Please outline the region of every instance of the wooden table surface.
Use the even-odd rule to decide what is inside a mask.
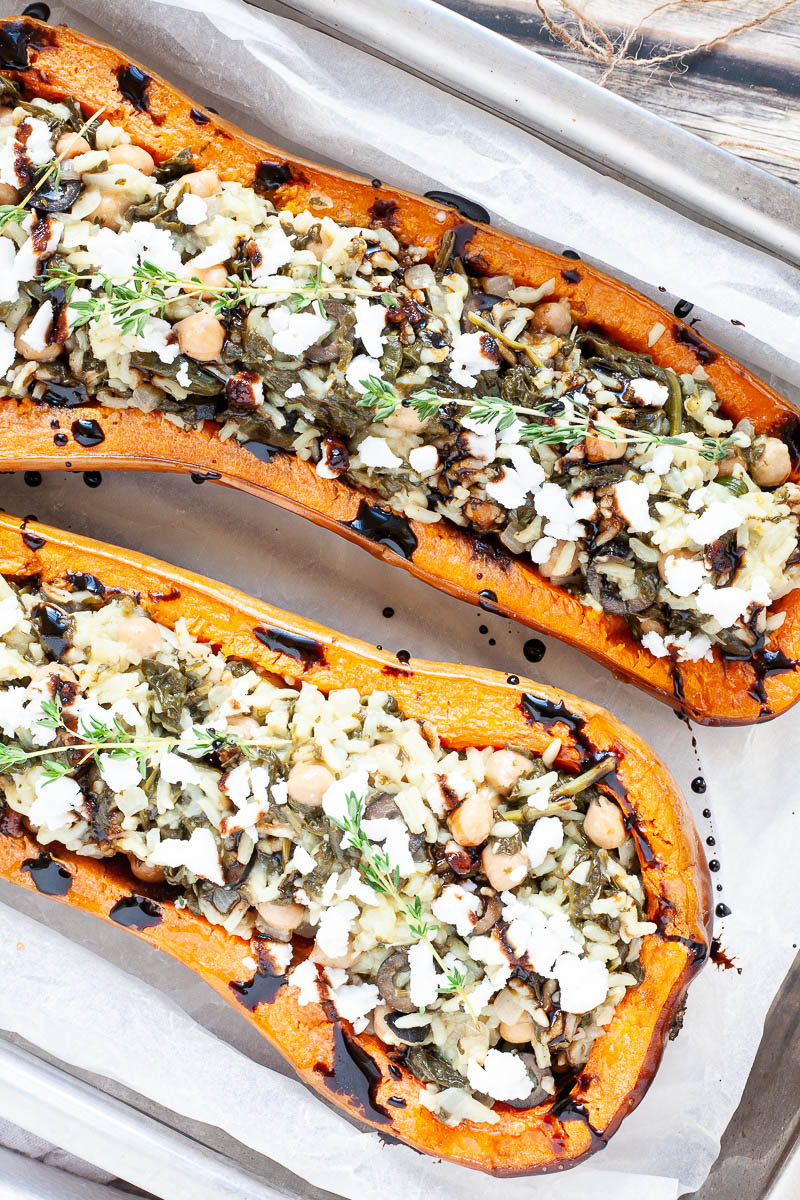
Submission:
[[[800,184],[800,1],[759,28],[743,32],[717,48],[692,56],[685,64],[620,66],[612,73],[605,86],[791,182]],[[447,7],[517,41],[588,78],[598,80],[605,67],[567,48],[548,32],[535,0],[438,0]],[[648,24],[644,37],[637,41],[639,55],[649,57],[654,53],[691,47],[752,16],[760,6],[732,1],[728,4],[672,5]],[[634,0],[585,0],[585,8],[614,40],[625,33],[619,14],[635,20],[656,5],[647,1],[644,8]],[[555,0],[542,0],[545,10],[555,16],[565,16]],[[764,0],[762,12],[775,6]]]

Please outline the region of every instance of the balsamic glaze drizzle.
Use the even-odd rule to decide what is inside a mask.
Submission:
[[[361,500],[356,517],[353,521],[341,523],[346,527],[408,560],[412,558],[419,543],[408,519],[378,505],[371,505],[365,500]]]
[[[21,869],[29,874],[37,890],[42,894],[50,896],[63,896],[68,893],[72,885],[72,876],[65,866],[43,851],[38,858],[25,860],[22,864]]]
[[[333,1019],[334,1051],[332,1066],[328,1067],[324,1064],[317,1064],[313,1070],[326,1079],[328,1090],[349,1097],[361,1113],[370,1120],[380,1124],[391,1124],[390,1117],[385,1108],[377,1103],[375,1095],[382,1077],[380,1069],[375,1062],[345,1031],[338,1019]]]
[[[120,94],[138,111],[144,112],[149,110],[150,100],[148,93],[149,86],[152,81],[150,76],[133,64],[118,68],[116,72]]]
[[[322,665],[326,662],[324,647],[320,642],[306,636],[275,628],[255,627],[253,631],[257,639],[273,651],[289,656],[301,664],[305,670],[317,665]]]
[[[490,215],[484,206],[457,194],[439,190],[431,190],[424,193],[425,197],[445,206],[454,208],[469,221],[473,221],[486,224],[490,224]]]
[[[122,927],[141,930],[160,924],[164,920],[161,908],[150,899],[134,894],[122,898],[113,906],[109,913],[110,919]]]

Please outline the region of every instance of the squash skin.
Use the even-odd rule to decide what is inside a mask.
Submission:
[[[113,906],[132,895],[150,897],[160,910],[161,922],[133,933],[191,968],[270,1039],[302,1079],[354,1117],[422,1151],[497,1175],[520,1175],[565,1169],[600,1149],[642,1097],[654,1075],[669,1034],[679,1016],[688,985],[708,954],[711,929],[711,883],[704,855],[683,797],[663,764],[635,733],[596,705],[525,680],[512,686],[497,672],[417,661],[401,667],[393,656],[252,599],[226,586],[132,552],[0,514],[0,573],[69,585],[72,574],[91,574],[106,587],[137,595],[154,619],[171,627],[182,616],[194,636],[218,646],[223,654],[250,659],[269,671],[327,688],[390,689],[406,717],[428,717],[450,746],[519,744],[541,754],[555,734],[563,742],[557,765],[575,768],[599,751],[614,750],[620,764],[609,780],[626,813],[638,847],[649,918],[657,922],[659,931],[644,938],[641,957],[644,981],[626,994],[566,1098],[524,1112],[500,1106],[501,1122],[487,1128],[468,1123],[451,1130],[416,1101],[421,1085],[403,1066],[399,1080],[386,1048],[371,1035],[353,1035],[347,1023],[331,1025],[321,1005],[299,1007],[294,991],[244,963],[258,948],[172,904],[164,888],[147,887],[114,860],[92,860],[63,851],[53,855],[73,876],[68,892],[59,899],[109,921]],[[4,828],[0,818],[0,877],[33,889],[35,873],[24,866],[43,852],[30,834]],[[255,627],[280,630],[312,642],[316,649],[304,661],[268,648],[254,633]],[[347,1080],[336,1081],[343,1065],[353,1075],[352,1053],[372,1059],[379,1078],[369,1102],[365,1088],[349,1095]],[[230,986],[254,981],[253,994],[267,997],[250,1012],[248,999]],[[385,1106],[389,1096],[406,1099],[406,1107]],[[310,944],[298,938],[296,948],[302,956]]]
[[[485,542],[444,522],[434,526],[405,521],[417,545],[404,557],[343,524],[355,519],[360,502],[375,503],[378,498],[339,481],[320,480],[307,464],[279,451],[267,464],[234,443],[219,443],[211,421],[200,432],[184,433],[158,413],[93,409],[106,441],[88,450],[71,443],[61,449],[53,445],[50,407],[23,401],[0,405],[0,470],[90,470],[119,468],[203,473],[226,485],[268,499],[341,534],[444,591],[477,605],[487,598],[498,612],[580,648],[609,670],[704,724],[751,724],[779,715],[800,699],[800,591],[793,592],[771,608],[787,614],[783,627],[771,636],[768,649],[779,651],[791,667],[765,676],[752,661],[726,660],[715,647],[712,662],[673,664],[644,650],[622,618],[589,609],[520,559],[493,553]],[[690,372],[701,362],[722,400],[722,411],[734,421],[747,417],[759,433],[784,434],[792,450],[794,479],[800,478],[798,415],[790,404],[725,353],[701,340],[692,329],[625,285],[580,262],[539,249],[486,226],[462,220],[458,213],[428,200],[286,155],[216,116],[193,108],[189,97],[147,72],[146,109],[137,108],[120,93],[117,74],[132,62],[113,49],[62,26],[52,28],[30,19],[0,21],[0,34],[15,38],[19,69],[0,64],[22,87],[55,100],[73,94],[89,113],[104,105],[105,116],[123,127],[160,162],[188,145],[196,153],[198,167],[214,167],[221,177],[257,187],[278,205],[315,211],[357,224],[385,224],[402,241],[421,246],[433,257],[446,230],[458,226],[474,230],[464,254],[477,272],[510,274],[521,284],[536,285],[553,276],[555,297],[568,299],[580,323],[599,323],[608,336],[630,350],[651,354],[659,365]],[[666,330],[653,348],[648,347],[648,333],[657,322]]]

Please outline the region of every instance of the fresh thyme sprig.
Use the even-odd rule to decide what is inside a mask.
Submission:
[[[557,418],[549,410],[552,402],[532,407],[514,404],[497,396],[487,396],[472,400],[438,395],[433,389],[425,388],[412,393],[407,400],[422,422],[436,415],[444,408],[453,405],[468,409],[463,418],[482,424],[496,422],[497,433],[512,427],[522,417],[534,418],[520,423],[519,442],[531,445],[563,445],[570,449],[589,435],[600,434],[616,442],[624,438],[628,444],[640,445],[645,449],[655,445],[688,446],[697,444],[680,435],[658,435],[645,430],[620,429],[600,423],[591,415],[587,405],[571,399],[575,414]],[[364,392],[357,401],[358,406],[373,408],[375,421],[384,420],[395,412],[403,402],[401,396],[385,381],[373,375],[363,381]],[[709,437],[698,438],[700,456],[714,462],[724,457],[738,442],[733,436],[719,440]]]
[[[125,333],[143,334],[148,318],[154,315],[164,318],[171,302],[179,298],[207,299],[210,310],[217,316],[223,316],[243,305],[248,308],[256,307],[271,298],[287,300],[293,312],[299,312],[314,304],[323,317],[322,297],[362,296],[367,297],[380,294],[369,288],[355,288],[337,283],[326,285],[321,280],[321,263],[311,280],[300,284],[288,278],[286,287],[253,284],[249,275],[228,275],[225,285],[216,287],[204,283],[199,276],[181,276],[146,260],[133,268],[129,279],[116,279],[103,272],[77,272],[64,263],[54,263],[47,269],[43,289],[46,293],[62,287],[72,312],[71,327],[78,328],[98,319],[105,310],[110,314],[112,322]],[[87,299],[73,300],[75,288],[84,283],[94,285],[99,289]]]
[[[346,797],[347,813],[342,820],[330,817],[331,822],[346,834],[350,843],[360,855],[359,871],[363,879],[376,893],[387,895],[395,901],[402,916],[406,919],[412,936],[427,945],[435,961],[445,975],[445,982],[439,985],[440,992],[447,995],[456,994],[461,1003],[477,1023],[476,1015],[471,1006],[465,988],[466,977],[458,968],[448,966],[436,947],[433,938],[439,927],[431,921],[418,896],[408,901],[401,895],[399,870],[391,865],[388,855],[371,841],[363,826],[364,812],[364,800],[351,791]]]
[[[226,746],[241,750],[247,758],[257,758],[257,748],[268,743],[272,738],[239,739],[229,734],[198,726],[192,726],[192,740],[176,735],[133,735],[116,716],[111,723],[104,723],[93,713],[88,719],[80,718],[77,738],[65,723],[60,699],[42,701],[42,717],[36,721],[39,726],[69,735],[71,741],[28,751],[16,743],[0,744],[0,772],[41,763],[47,783],[71,774],[93,759],[99,768],[99,755],[103,750],[118,760],[133,758],[137,760],[141,777],[147,778],[146,761],[148,753],[155,749],[177,748],[184,753],[205,756]]]

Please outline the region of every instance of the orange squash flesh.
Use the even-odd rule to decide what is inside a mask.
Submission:
[[[553,277],[553,297],[567,298],[579,323],[599,325],[611,339],[636,352],[651,353],[657,364],[687,373],[702,363],[731,420],[750,419],[757,432],[783,435],[789,442],[797,469],[798,418],[794,407],[728,355],[700,339],[695,331],[629,287],[580,262],[540,249],[486,226],[464,222],[457,212],[412,194],[294,158],[194,105],[186,95],[147,71],[137,108],[120,92],[120,76],[133,60],[64,26],[52,28],[32,20],[7,19],[0,26],[16,47],[14,58],[0,67],[25,90],[52,99],[74,96],[89,114],[102,107],[107,119],[122,126],[160,162],[189,146],[201,167],[213,167],[222,178],[257,187],[280,207],[309,210],[357,225],[386,224],[402,243],[423,247],[432,259],[446,231],[456,226],[475,231],[465,241],[464,258],[476,273],[512,275],[519,284],[536,286]],[[184,433],[159,413],[93,409],[106,440],[88,450],[70,440],[62,449],[53,444],[51,407],[24,400],[0,404],[0,470],[91,470],[116,468],[204,473],[222,483],[275,502],[349,538],[439,588],[475,604],[487,599],[503,614],[580,648],[614,673],[702,723],[750,724],[781,714],[800,698],[800,673],[793,665],[800,657],[800,593],[795,591],[772,608],[787,615],[783,626],[768,643],[790,666],[765,673],[757,663],[726,660],[716,648],[712,662],[673,664],[644,650],[622,618],[588,609],[521,559],[488,553],[481,541],[445,522],[433,526],[406,521],[413,549],[403,556],[343,523],[355,520],[361,501],[374,504],[378,498],[344,483],[319,479],[309,465],[283,452],[266,464],[233,442],[219,443],[210,421],[201,432]],[[665,330],[651,348],[648,337],[656,324]]]
[[[155,620],[172,628],[181,617],[194,637],[296,682],[307,680],[324,689],[390,690],[406,718],[430,719],[449,747],[520,745],[540,755],[555,736],[563,740],[557,766],[575,771],[599,752],[614,751],[619,763],[611,785],[629,820],[639,854],[649,916],[659,928],[642,943],[643,982],[626,994],[567,1096],[525,1112],[498,1105],[502,1120],[495,1125],[446,1127],[417,1101],[421,1085],[396,1059],[398,1055],[367,1034],[355,1036],[347,1023],[332,1025],[320,1005],[298,1006],[296,992],[265,972],[253,974],[251,954],[258,958],[258,938],[249,943],[173,905],[165,891],[136,881],[117,861],[88,859],[63,851],[53,856],[73,877],[62,900],[109,921],[113,907],[133,894],[151,898],[162,920],[132,933],[190,967],[257,1027],[292,1064],[299,1076],[350,1114],[424,1152],[500,1175],[562,1170],[601,1148],[648,1088],[690,981],[707,955],[710,940],[711,886],[705,859],[684,800],[666,768],[640,738],[603,709],[555,689],[524,680],[514,686],[496,672],[413,660],[404,667],[392,656],[253,599],[229,587],[135,553],[0,514],[0,573],[18,579],[32,577],[71,588],[74,574],[91,574],[106,588],[136,595]],[[0,819],[0,877],[32,889],[38,872],[29,867],[42,850],[30,835],[11,832]],[[304,664],[290,654],[271,650],[253,631],[267,628],[316,645]],[[355,1065],[366,1054],[378,1079],[371,1090]],[[405,1108],[386,1104],[390,1096],[406,1100]],[[309,944],[298,938],[297,953],[303,956]]]

